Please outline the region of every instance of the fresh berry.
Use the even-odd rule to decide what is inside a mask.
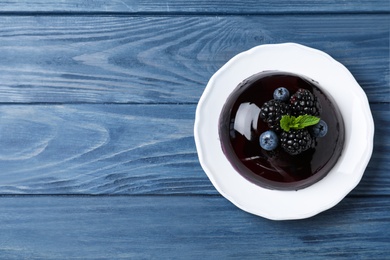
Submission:
[[[301,153],[309,149],[312,145],[312,140],[313,140],[308,130],[306,129],[301,129],[297,130],[289,130],[291,131],[281,133],[280,138],[281,147],[288,153],[292,155],[296,155]]]
[[[275,149],[278,146],[279,142],[279,141],[278,137],[274,131],[270,130],[266,131],[261,134],[259,139],[260,145],[264,150],[271,151]]]
[[[275,131],[276,132],[280,132],[281,130],[280,123],[280,119],[281,119],[283,115],[289,114],[289,110],[287,104],[280,101],[281,100],[276,100],[272,99],[271,101],[265,102],[261,108],[260,115],[259,115],[262,120],[268,124],[269,128]]]
[[[318,101],[310,91],[306,89],[298,89],[298,91],[291,96],[290,99],[290,104],[291,114],[295,116],[304,115],[306,114],[314,116],[319,116],[321,109],[320,103]]]
[[[314,137],[323,137],[327,134],[328,128],[328,127],[325,121],[321,120],[320,121],[320,122],[313,126],[312,126],[311,130]]]
[[[280,87],[276,89],[273,94],[274,99],[283,101],[287,101],[288,100],[290,96],[289,92],[286,88],[282,87]]]

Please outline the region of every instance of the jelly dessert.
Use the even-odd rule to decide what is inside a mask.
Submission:
[[[344,126],[341,114],[331,96],[327,95],[317,82],[303,76],[285,72],[275,71],[265,71],[254,75],[241,82],[229,96],[222,110],[219,121],[219,134],[223,152],[234,168],[244,177],[251,182],[264,188],[282,190],[298,190],[309,186],[325,177],[336,163],[342,152],[344,143]]]

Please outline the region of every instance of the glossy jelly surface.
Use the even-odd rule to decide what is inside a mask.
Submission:
[[[240,83],[228,98],[221,112],[219,124],[219,134],[223,152],[237,172],[251,182],[264,188],[282,190],[298,190],[309,186],[325,177],[336,163],[342,152],[344,143],[344,126],[341,114],[331,97],[325,94],[318,83],[308,78],[291,73],[276,71],[266,71],[254,75]],[[259,136],[270,128],[259,118],[260,108],[265,102],[273,99],[273,91],[279,87],[286,87],[292,95],[300,88],[308,89],[316,96],[321,105],[322,109],[320,116],[328,125],[328,132],[324,137],[316,138],[315,147],[308,150],[298,155],[291,155],[285,152],[280,146],[272,151],[264,151],[259,144]]]

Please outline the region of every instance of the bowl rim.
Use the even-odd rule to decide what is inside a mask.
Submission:
[[[210,79],[199,101],[195,114],[194,137],[200,163],[207,176],[219,193],[235,205],[245,211],[256,215],[275,220],[300,219],[313,216],[336,205],[360,182],[373,151],[374,123],[366,94],[346,67],[322,51],[299,44],[293,43],[259,45],[238,54],[231,59],[216,72]],[[309,77],[318,82],[322,86],[324,91],[335,99],[343,116],[346,127],[346,141],[343,153],[334,167],[325,178],[306,188],[296,191],[269,190],[251,183],[240,175],[230,164],[224,156],[218,137],[218,125],[215,119],[220,113],[225,100],[240,82],[252,75],[265,70],[279,70]],[[354,128],[357,120],[364,120],[364,127]],[[367,142],[352,142],[358,138],[363,139]],[[352,97],[344,98],[345,93],[351,93]],[[336,83],[343,83],[342,88],[333,85]],[[334,78],[340,81],[335,83]],[[265,198],[270,201],[265,202]]]

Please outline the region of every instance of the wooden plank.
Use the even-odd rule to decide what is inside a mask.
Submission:
[[[164,193],[179,192],[195,184],[198,190],[193,192],[203,192],[204,186],[210,191],[210,186],[200,168],[197,159],[193,138],[193,119],[195,106],[181,106],[159,105],[152,106],[129,105],[30,106],[6,106],[1,107],[1,150],[0,160],[2,193],[118,193]]]
[[[246,0],[238,2],[224,1],[191,1],[175,0],[155,1],[145,0],[141,1],[129,0],[115,0],[111,1],[97,0],[78,1],[74,0],[70,0],[57,2],[41,0],[26,1],[28,0],[14,1],[8,1],[0,6],[0,12],[80,12],[91,13],[96,12],[109,13],[116,12],[133,14],[142,12],[155,13],[217,13],[222,14],[227,13],[240,14],[244,13],[248,14],[271,13],[310,13],[314,12],[319,13],[327,12],[336,13],[345,12],[349,13],[364,12],[383,12],[390,11],[390,5],[388,1],[384,0],[378,0],[374,2],[367,0],[349,0],[343,1],[329,0],[318,2],[319,1],[297,0],[290,1],[284,0],[273,1],[267,0],[258,1],[252,0]]]
[[[296,42],[323,50],[345,65],[354,75],[366,92],[371,102],[390,102],[389,51],[389,38],[390,24],[388,15],[303,15],[241,16],[72,16],[2,16],[0,23],[0,74],[1,78],[0,91],[0,102],[11,103],[180,103],[196,103],[213,73],[236,54],[260,44],[287,42]]]
[[[389,222],[390,204],[388,197],[370,198],[347,198],[334,208],[306,220],[277,222],[268,220],[243,212],[221,197],[186,196],[182,197],[159,196],[145,197],[43,197],[0,197],[0,204],[0,258],[5,259],[165,259],[325,259],[333,258],[356,259],[386,259],[390,252]]]
[[[199,165],[193,137],[193,127],[196,105],[89,105],[0,105],[0,194],[218,194]],[[390,195],[390,163],[388,159],[390,152],[389,122],[390,114],[389,104],[371,105],[376,125],[376,133],[374,153],[361,183],[352,195]]]

